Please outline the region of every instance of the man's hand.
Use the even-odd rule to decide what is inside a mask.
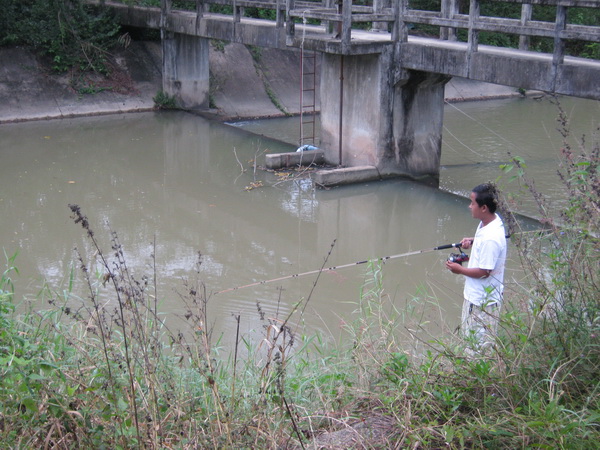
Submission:
[[[446,262],[446,266],[448,270],[455,274],[462,274],[463,272],[463,267],[461,264],[453,262],[447,261]]]
[[[474,239],[473,237],[466,237],[462,239],[460,244],[463,249],[468,249],[472,246]]]

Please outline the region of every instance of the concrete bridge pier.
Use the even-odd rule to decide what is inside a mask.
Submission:
[[[450,80],[450,76],[437,74],[429,72],[407,71],[407,77],[399,81],[394,87],[392,115],[392,133],[390,145],[384,146],[379,169],[382,174],[403,174],[407,173],[416,178],[425,177],[431,178],[435,185],[439,184],[440,163],[443,127],[444,97],[445,84]]]
[[[427,72],[405,71],[398,75],[396,68],[393,48],[389,47],[381,53],[362,55],[345,55],[323,54],[321,74],[321,147],[324,151],[327,163],[351,168],[352,180],[404,176],[429,182],[436,186],[439,182],[439,166],[441,151],[444,98],[444,87],[451,77]],[[364,177],[357,173],[357,168],[364,168]],[[329,180],[322,179],[323,184],[337,184]],[[345,183],[342,176],[339,184]]]
[[[210,39],[171,32],[164,32],[162,40],[163,54],[163,91],[167,94],[176,98],[178,105],[186,109],[207,109],[209,105],[209,51]]]

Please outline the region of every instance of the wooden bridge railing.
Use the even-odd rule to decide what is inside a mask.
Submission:
[[[388,22],[391,27],[393,41],[406,42],[409,24],[422,24],[440,26],[440,39],[457,40],[457,30],[462,29],[467,31],[467,40],[470,53],[477,51],[479,43],[479,33],[483,31],[519,35],[519,49],[528,50],[529,37],[546,37],[554,40],[554,49],[553,58],[556,64],[561,64],[564,58],[565,42],[569,40],[577,40],[591,42],[600,42],[600,26],[575,25],[567,23],[567,10],[571,7],[600,9],[600,2],[591,0],[494,0],[498,2],[513,3],[520,3],[522,7],[520,19],[516,19],[481,16],[480,11],[481,0],[470,0],[469,14],[460,14],[458,8],[458,0],[442,0],[440,11],[429,11],[410,9],[408,0],[393,0],[393,6],[377,10],[375,6],[353,6],[350,0],[343,0],[341,12],[334,8],[312,7],[301,6],[293,0],[288,0],[289,4],[288,15],[290,19],[296,18],[315,19],[323,21],[342,23],[342,32],[340,37],[348,45],[350,44],[352,24],[362,22]],[[532,20],[532,5],[556,6],[555,23]]]
[[[244,15],[246,8],[260,8],[276,11],[276,27],[286,27],[289,37],[294,35],[296,22],[312,19],[324,24],[332,34],[338,33],[334,38],[340,40],[343,48],[350,48],[353,23],[368,23],[379,24],[379,28],[390,29],[392,42],[406,42],[408,38],[408,28],[414,24],[422,24],[440,27],[439,38],[445,40],[458,40],[458,30],[466,30],[469,53],[478,51],[480,32],[494,32],[519,36],[519,49],[528,50],[530,37],[544,37],[554,40],[553,57],[553,65],[562,64],[565,54],[565,43],[570,40],[575,40],[600,43],[600,26],[578,25],[567,23],[567,10],[574,7],[600,9],[600,0],[492,0],[498,2],[522,4],[521,17],[517,19],[484,16],[480,15],[480,6],[485,0],[470,0],[468,14],[460,13],[458,7],[459,0],[442,0],[439,12],[411,9],[409,0],[371,0],[371,5],[356,5],[350,0],[189,0],[198,20],[208,13],[210,5],[232,6],[233,22],[239,22]],[[555,6],[556,10],[554,22],[532,20],[532,10],[534,5]],[[177,11],[173,6],[173,0],[161,0],[162,22],[163,27],[168,14]]]

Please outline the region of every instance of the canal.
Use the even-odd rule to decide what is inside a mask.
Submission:
[[[69,273],[77,273],[68,304],[85,301],[87,291],[76,262],[75,247],[94,268],[95,250],[81,228],[73,223],[68,204],[77,204],[87,216],[106,255],[111,256],[111,230],[117,233],[130,269],[136,278],[156,278],[159,310],[173,327],[184,326],[186,309],[181,297],[185,295],[185,283],[199,276],[209,293],[208,312],[217,334],[224,333],[224,344],[230,343],[237,315],[244,335],[260,334],[263,316],[284,320],[300,301],[303,314],[294,314],[289,322],[303,333],[318,331],[338,337],[344,324],[354,319],[362,289],[371,287],[370,265],[362,264],[317,275],[294,278],[225,292],[219,291],[316,269],[431,248],[471,235],[477,224],[471,219],[466,198],[474,185],[499,177],[499,165],[507,162],[509,153],[524,158],[537,187],[553,202],[560,205],[565,201],[556,173],[562,139],[557,130],[557,107],[545,98],[461,103],[446,105],[440,190],[401,179],[315,191],[307,175],[299,172],[274,173],[261,170],[265,153],[295,151],[298,133],[298,118],[263,120],[227,125],[182,112],[144,113],[0,125],[0,244],[8,256],[18,251],[16,262],[20,274],[14,277],[19,308],[47,309],[47,300],[69,290]],[[449,251],[434,251],[388,261],[381,269],[386,300],[424,325],[424,333],[448,333],[458,324],[462,294],[462,280],[443,269]],[[600,120],[600,102],[563,98],[561,104],[571,119],[573,136],[591,138]],[[500,181],[515,197],[514,210],[535,216],[536,210],[528,195],[520,195],[518,182],[507,183]],[[510,255],[507,270],[507,295],[522,272],[517,260]],[[108,292],[103,294],[108,305],[115,300]],[[199,252],[202,256],[200,268],[195,270]]]

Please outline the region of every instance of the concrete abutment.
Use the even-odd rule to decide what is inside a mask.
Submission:
[[[405,176],[417,179],[427,179],[430,184],[438,184],[443,124],[444,88],[451,76],[415,71],[406,71],[400,79],[395,79],[393,49],[376,54],[347,56],[323,54],[321,77],[321,144],[327,164],[345,167],[375,167],[382,178],[398,176]]]

